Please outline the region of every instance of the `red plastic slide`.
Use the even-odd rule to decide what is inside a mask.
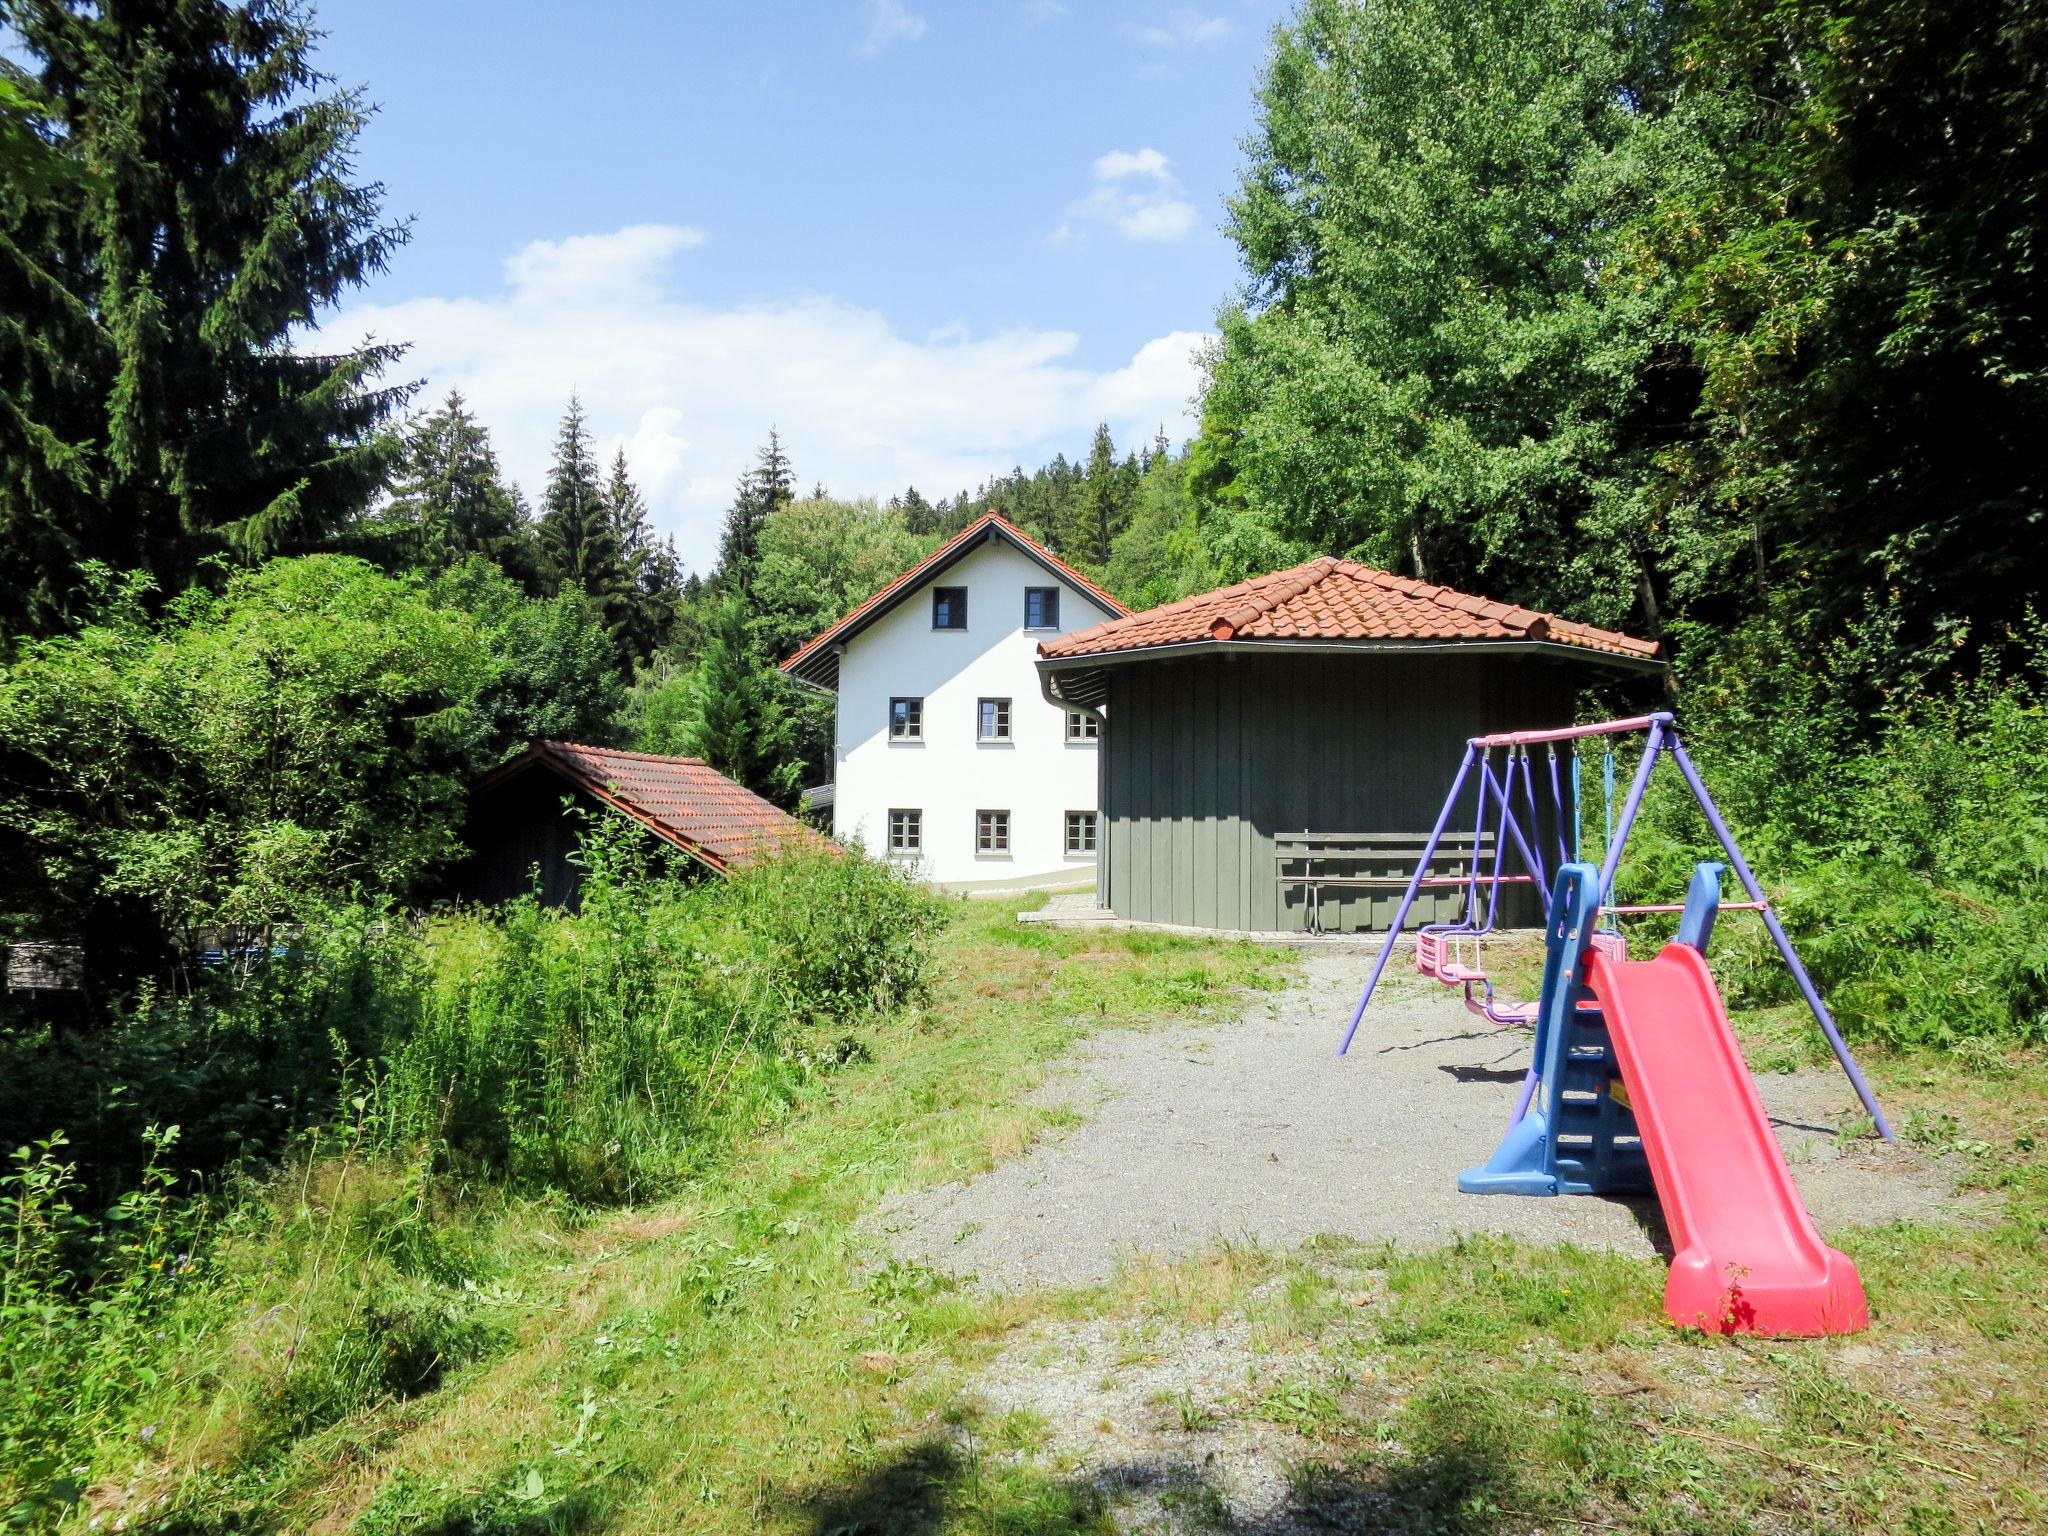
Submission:
[[[1822,1241],[1791,1178],[1703,957],[1689,946],[1672,944],[1648,962],[1617,962],[1597,951],[1587,954],[1585,982],[1600,1003],[1676,1252],[1665,1290],[1665,1310],[1674,1321],[1713,1332],[1803,1336],[1856,1332],[1868,1325],[1867,1302],[1853,1261]]]

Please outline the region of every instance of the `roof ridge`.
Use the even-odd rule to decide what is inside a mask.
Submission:
[[[683,763],[706,767],[710,766],[707,760],[697,756],[648,753],[629,749],[606,747],[564,739],[536,738],[535,743],[539,746],[663,763]]]
[[[778,670],[786,672],[822,648],[844,629],[896,593],[914,585],[918,577],[983,531],[995,526],[1039,556],[1057,572],[1113,610],[1111,621],[1130,616],[1131,610],[1117,598],[1032,537],[997,510],[991,509],[965,525],[961,530],[886,583],[779,663]]]
[[[1436,605],[1488,618],[1531,634],[1536,638],[1558,617],[1542,611],[1483,597],[1440,584],[1431,583],[1355,562],[1342,562],[1378,585]]]

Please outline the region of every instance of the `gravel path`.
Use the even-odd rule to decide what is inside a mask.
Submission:
[[[1391,977],[1347,1058],[1332,1055],[1368,965],[1355,955],[1310,954],[1289,990],[1256,996],[1237,1019],[1100,1035],[1067,1060],[1035,1100],[1080,1110],[1083,1122],[981,1177],[904,1196],[879,1214],[898,1253],[1003,1290],[1106,1281],[1124,1256],[1141,1251],[1174,1256],[1238,1238],[1285,1249],[1319,1233],[1428,1246],[1480,1231],[1650,1255],[1662,1238],[1653,1200],[1473,1198],[1456,1193],[1457,1172],[1490,1156],[1520,1083],[1529,1037],[1481,1023],[1445,989],[1408,974]],[[1831,1127],[1859,1107],[1837,1073],[1768,1074],[1758,1084],[1809,1207],[1822,1230],[1924,1215],[1948,1198],[1948,1184],[1924,1158],[1870,1141],[1840,1142]]]

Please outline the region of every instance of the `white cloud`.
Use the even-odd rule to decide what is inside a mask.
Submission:
[[[867,31],[857,51],[863,57],[875,57],[897,42],[911,42],[922,38],[928,30],[927,18],[911,12],[898,0],[867,0]]]
[[[1021,9],[1025,19],[1032,24],[1049,24],[1064,19],[1069,13],[1069,6],[1061,0],[1026,0]]]
[[[1075,220],[1107,223],[1131,241],[1168,241],[1181,239],[1196,228],[1197,210],[1184,196],[1166,155],[1147,146],[1136,151],[1112,150],[1099,157],[1092,166],[1093,189],[1067,207],[1067,222],[1054,231],[1053,240],[1062,242],[1073,237]]]
[[[1149,47],[1167,50],[1188,47],[1216,46],[1232,36],[1232,24],[1224,16],[1208,16],[1192,10],[1182,9],[1172,13],[1162,22],[1128,28],[1139,41]]]
[[[900,334],[877,311],[830,296],[800,295],[723,306],[692,301],[677,290],[670,267],[703,236],[673,226],[637,226],[612,233],[532,243],[506,260],[503,290],[489,296],[418,299],[350,307],[324,329],[348,341],[365,334],[413,343],[401,371],[426,380],[424,403],[458,387],[490,430],[508,473],[536,498],[569,392],[579,391],[603,458],[623,445],[656,517],[694,567],[708,568],[734,481],[774,425],[780,430],[805,488],[821,480],[834,494],[888,496],[913,483],[936,500],[1019,464],[1033,468],[1057,451],[1079,452],[1097,420],[1108,420],[1120,444],[1148,440],[1162,421],[1175,437],[1189,432],[1202,334],[1183,330],[1147,342],[1123,365],[1103,372],[1073,361],[1081,340],[1072,332],[1018,329],[980,336],[949,326],[918,340]]]

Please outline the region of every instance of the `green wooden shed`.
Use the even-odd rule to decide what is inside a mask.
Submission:
[[[1042,645],[1038,665],[1047,698],[1100,715],[1099,902],[1120,917],[1226,931],[1375,930],[1390,922],[1403,882],[1447,792],[1466,738],[1481,732],[1570,724],[1577,695],[1592,682],[1661,671],[1656,644],[1328,557],[1077,632]],[[1459,901],[1454,886],[1425,894],[1416,921],[1450,921]]]

